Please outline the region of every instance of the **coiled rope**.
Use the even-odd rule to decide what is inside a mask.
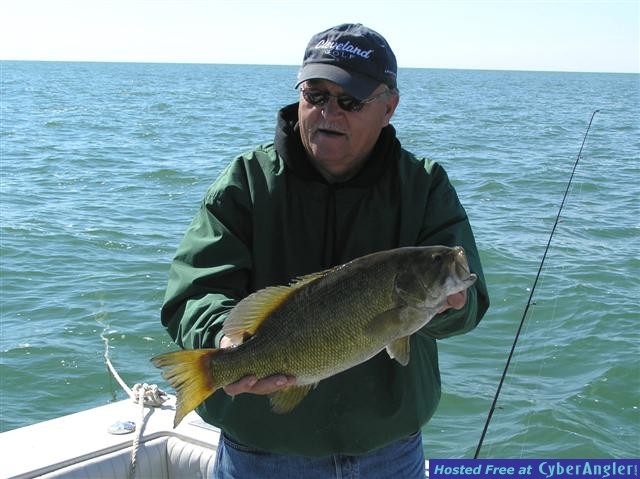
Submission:
[[[135,404],[140,405],[140,418],[136,425],[136,433],[132,443],[132,449],[128,477],[130,479],[134,479],[137,465],[137,456],[143,431],[146,424],[145,408],[159,407],[168,400],[168,395],[155,384],[137,383],[131,388],[126,385],[114,367],[109,356],[109,340],[105,335],[106,328],[100,336],[105,344],[104,359],[108,370]]]

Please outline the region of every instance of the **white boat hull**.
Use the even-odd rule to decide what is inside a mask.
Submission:
[[[115,435],[108,432],[112,425],[120,421],[131,421],[141,423],[140,407],[129,400],[125,400],[52,420],[13,430],[0,434],[0,450],[2,454],[0,465],[0,477],[17,479],[36,478],[95,479],[128,478],[132,451],[132,443],[136,433]],[[145,409],[146,419],[136,456],[136,478],[151,478],[158,479],[211,477],[220,430],[206,424],[193,412],[174,430],[173,423],[175,398],[171,398],[162,408]]]
[[[175,410],[175,397],[171,397],[161,408],[145,408],[146,415],[139,446],[134,449],[133,442],[137,432],[115,435],[108,431],[115,423],[130,421],[142,424],[140,407],[129,400],[125,400],[6,432],[0,434],[0,477],[10,479],[124,479],[130,476],[132,450],[136,450],[135,479],[211,478],[213,469],[220,430],[203,422],[195,412],[188,414],[177,428],[173,429]],[[428,478],[428,461],[426,461],[426,477]]]

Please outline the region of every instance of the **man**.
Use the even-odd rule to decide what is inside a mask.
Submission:
[[[468,291],[448,297],[448,306],[426,326],[411,337],[411,360],[405,368],[382,352],[365,363],[325,380],[289,414],[273,414],[264,395],[294,384],[296,378],[280,375],[260,380],[248,376],[209,397],[197,410],[205,420],[223,429],[214,476],[220,478],[320,477],[413,478],[424,477],[424,459],[420,429],[435,412],[440,395],[436,339],[466,332],[477,326],[489,303],[477,249],[467,216],[443,168],[435,162],[417,158],[401,148],[390,122],[399,101],[396,58],[383,36],[359,24],[343,24],[315,35],[308,45],[298,79],[300,101],[279,111],[275,141],[234,159],[210,189],[179,247],[171,269],[161,321],[182,348],[231,347],[231,341],[222,335],[221,327],[230,309],[249,293],[268,286],[286,284],[297,277],[343,263],[372,252],[407,246],[444,244],[464,246],[471,270],[480,278]]]

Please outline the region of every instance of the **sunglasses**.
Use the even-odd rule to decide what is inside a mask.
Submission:
[[[349,95],[344,94],[336,95],[331,94],[328,92],[311,88],[304,88],[300,90],[305,101],[310,104],[317,107],[322,107],[328,102],[330,97],[335,97],[338,105],[342,110],[349,112],[360,112],[365,105],[374,101],[383,95],[389,92],[388,88],[377,94],[363,100],[359,100]]]

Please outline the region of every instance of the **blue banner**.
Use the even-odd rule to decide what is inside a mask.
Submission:
[[[464,459],[429,459],[428,464],[428,478],[433,479],[534,479],[618,479],[639,478],[639,467],[640,461],[636,459],[618,459],[614,460],[594,459],[483,459],[476,460]]]

